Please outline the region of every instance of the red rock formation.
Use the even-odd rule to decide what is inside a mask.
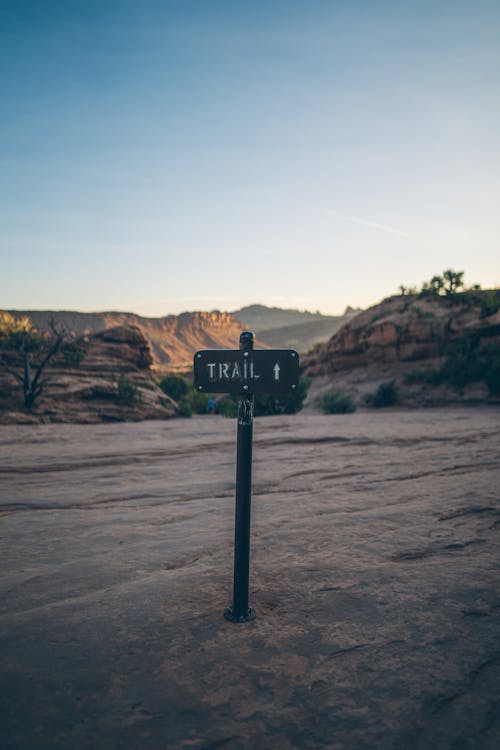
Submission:
[[[67,346],[51,361],[44,372],[46,384],[31,413],[27,414],[23,407],[21,389],[15,379],[6,372],[5,368],[0,370],[0,413],[0,422],[69,422],[90,423],[104,421],[132,421],[154,418],[164,419],[175,415],[175,405],[154,382],[151,371],[152,359],[148,343],[139,329],[135,327],[119,326],[77,339],[69,350]],[[82,361],[76,362],[68,355],[68,351],[79,352]],[[14,362],[16,357],[10,357],[10,363]]]
[[[410,295],[391,298],[362,312],[346,324],[327,343],[305,357],[303,361],[307,375],[328,375],[343,370],[380,363],[398,363],[440,358],[449,342],[459,337],[465,332],[477,331],[482,338],[497,335],[500,328],[497,313],[481,320],[479,304],[463,305],[459,300],[455,301],[444,298],[418,298]]]

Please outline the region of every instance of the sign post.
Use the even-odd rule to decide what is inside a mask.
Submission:
[[[249,573],[252,451],[254,394],[259,392],[284,393],[296,389],[299,377],[299,358],[295,350],[254,350],[254,334],[244,330],[240,336],[240,350],[208,350],[197,352],[194,357],[194,372],[195,388],[201,392],[239,394],[238,411],[236,481],[236,496],[233,595],[233,605],[225,609],[224,617],[233,622],[246,622],[255,618],[254,609],[249,606]]]

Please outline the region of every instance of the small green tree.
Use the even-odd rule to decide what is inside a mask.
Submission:
[[[464,274],[464,271],[457,272],[450,269],[446,269],[443,273],[442,281],[445,294],[450,295],[456,294],[459,289],[463,288],[464,284],[463,278]]]

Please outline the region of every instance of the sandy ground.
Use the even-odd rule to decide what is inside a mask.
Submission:
[[[258,619],[241,625],[224,621],[223,610],[231,602],[236,423],[221,417],[99,426],[55,425],[0,428],[1,541],[0,628],[2,667],[0,714],[1,748],[48,750],[270,748],[408,749],[498,749],[500,745],[500,409],[481,408],[261,418],[255,422],[252,522],[251,601]]]

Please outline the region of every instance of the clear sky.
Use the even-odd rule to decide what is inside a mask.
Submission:
[[[396,291],[399,284],[416,285],[447,268],[465,271],[466,283],[500,286],[500,3],[496,0],[394,0],[133,0],[0,0],[0,308],[126,310],[152,316],[197,309],[234,309],[252,302],[338,313],[348,304],[365,307]]]

